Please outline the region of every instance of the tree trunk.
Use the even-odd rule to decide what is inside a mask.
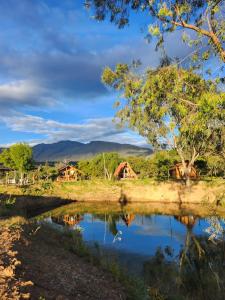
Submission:
[[[24,176],[23,172],[21,172],[20,183],[20,185],[23,185],[24,180]]]
[[[190,173],[191,172],[187,171],[185,181],[186,186],[189,187],[191,186],[191,182]],[[187,169],[188,171],[188,168]]]
[[[177,151],[181,159],[184,172],[183,176],[185,181],[186,186],[189,187],[191,186],[191,174],[192,168],[194,165],[195,160],[196,160],[199,155],[199,153],[197,153],[195,148],[193,146],[193,150],[191,160],[189,162],[185,161],[183,153],[181,149],[177,148]]]

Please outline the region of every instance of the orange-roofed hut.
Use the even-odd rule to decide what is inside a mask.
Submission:
[[[82,172],[76,167],[71,165],[66,165],[58,170],[59,176],[57,177],[57,181],[61,182],[66,181],[76,181],[80,180],[82,176]]]
[[[176,165],[169,169],[169,172],[170,176],[176,179],[185,179],[185,169],[182,163],[177,163]],[[197,179],[198,177],[198,173],[195,167],[193,166],[191,167],[190,178],[193,179]],[[185,162],[187,167],[189,163],[189,161],[186,161]]]
[[[193,227],[195,225],[197,218],[197,217],[190,215],[186,215],[188,216],[175,216],[176,221],[177,220],[188,227]]]
[[[122,219],[128,228],[129,224],[130,226],[131,224],[135,218],[135,215],[131,213],[132,214],[127,213],[125,214],[123,214],[121,218],[122,218]]]
[[[120,163],[118,167],[116,169],[114,173],[114,177],[115,177],[120,180],[121,179],[137,179],[138,177],[137,175],[133,170],[128,162],[124,162]]]

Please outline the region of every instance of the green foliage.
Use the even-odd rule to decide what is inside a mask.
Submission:
[[[138,131],[140,135],[144,136],[155,149],[172,148],[176,149],[179,155],[182,160],[187,159],[193,163],[199,155],[212,152],[216,149],[221,148],[224,132],[225,114],[225,93],[218,91],[215,82],[205,80],[200,76],[189,71],[171,66],[160,68],[156,70],[148,70],[143,76],[139,76],[131,69],[126,65],[123,68],[120,63],[115,69],[115,71],[107,69],[107,74],[111,74],[110,78],[103,73],[103,82],[113,88],[121,92],[126,102],[120,105],[116,116],[121,120],[121,125],[125,125]],[[122,74],[118,71],[122,69]],[[219,153],[224,150],[219,149]]]
[[[156,36],[160,35],[160,28],[157,26],[149,26],[149,33],[154,36]]]
[[[119,156],[118,153],[112,153],[104,153],[96,155],[94,158],[87,160],[83,160],[79,161],[78,166],[79,170],[80,170],[84,173],[87,178],[103,178],[112,179],[113,174],[116,168],[122,160]]]
[[[0,155],[0,162],[4,164],[5,166],[10,168],[14,168],[14,166],[15,166],[13,161],[10,155],[10,153],[9,149],[4,149],[2,153]]]
[[[50,166],[46,161],[45,165],[42,165],[38,168],[38,172],[37,170],[36,174],[38,177],[38,178],[46,180],[53,180],[57,177],[58,173],[57,168],[54,166]]]
[[[43,182],[41,185],[42,190],[52,190],[53,188],[52,182]]]
[[[12,145],[9,149],[5,149],[0,156],[0,162],[1,162],[6,166],[17,170],[21,172],[22,173],[24,173],[31,169],[33,164],[32,154],[32,150],[30,146],[24,143],[17,143],[19,144]]]
[[[12,197],[5,199],[4,199],[0,201],[0,203],[3,207],[10,208],[14,206],[16,202],[16,198],[14,197],[10,198]]]
[[[208,175],[213,176],[225,176],[225,159],[220,156],[212,155],[208,157],[207,160]]]
[[[144,157],[139,157],[134,156],[126,158],[126,161],[128,161],[134,171],[138,176],[140,179],[144,178],[148,178],[152,176],[154,173],[152,169],[152,165],[150,164],[149,159]]]
[[[99,21],[101,21],[108,17],[114,23],[120,28],[122,28],[128,24],[132,10],[141,13],[146,14],[146,12],[152,16],[149,19],[149,32],[151,36],[156,37],[158,43],[156,48],[163,46],[164,40],[163,35],[173,32],[182,28],[186,31],[193,31],[196,35],[192,34],[193,38],[188,37],[182,40],[187,44],[194,47],[208,48],[208,51],[217,55],[225,63],[225,51],[224,47],[225,33],[225,19],[223,7],[224,2],[223,0],[213,1],[206,1],[200,0],[194,1],[186,0],[182,1],[172,0],[157,1],[153,0],[149,1],[143,0],[119,0],[115,1],[109,0],[85,0],[85,6],[90,9],[94,10],[95,18]],[[210,55],[203,54],[203,57],[199,56],[197,60],[198,63],[202,58],[202,62],[209,59]]]
[[[148,158],[142,157],[128,157],[126,160],[129,162],[133,169],[140,179],[149,178],[153,177],[156,178],[164,178],[164,179],[168,178],[169,174],[169,170],[175,163],[179,161],[179,157],[176,153],[175,151],[171,151],[164,150],[156,152],[149,157]]]
[[[165,151],[160,151],[153,154],[150,160],[150,163],[154,172],[152,175],[155,177],[160,178],[168,178],[169,176],[169,169],[173,166],[179,161],[179,157],[175,151],[167,151],[163,150]]]

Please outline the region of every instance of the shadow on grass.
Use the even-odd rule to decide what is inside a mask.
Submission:
[[[69,204],[76,201],[73,200],[63,199],[59,197],[34,196],[32,195],[16,195],[0,194],[0,216],[2,217],[22,216],[26,218],[30,218],[58,207]]]

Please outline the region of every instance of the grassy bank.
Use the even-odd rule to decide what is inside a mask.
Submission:
[[[52,182],[44,182],[29,186],[28,187],[0,186],[0,194],[7,195],[27,196],[52,198],[66,199],[74,201],[97,202],[119,202],[140,202],[151,203],[155,202],[166,203],[186,203],[190,204],[207,202],[208,203],[216,203],[218,199],[222,201],[225,194],[225,180],[221,179],[194,182],[190,189],[180,182],[170,181],[159,181],[151,179],[146,179],[144,180],[120,181],[92,180],[64,183]]]

